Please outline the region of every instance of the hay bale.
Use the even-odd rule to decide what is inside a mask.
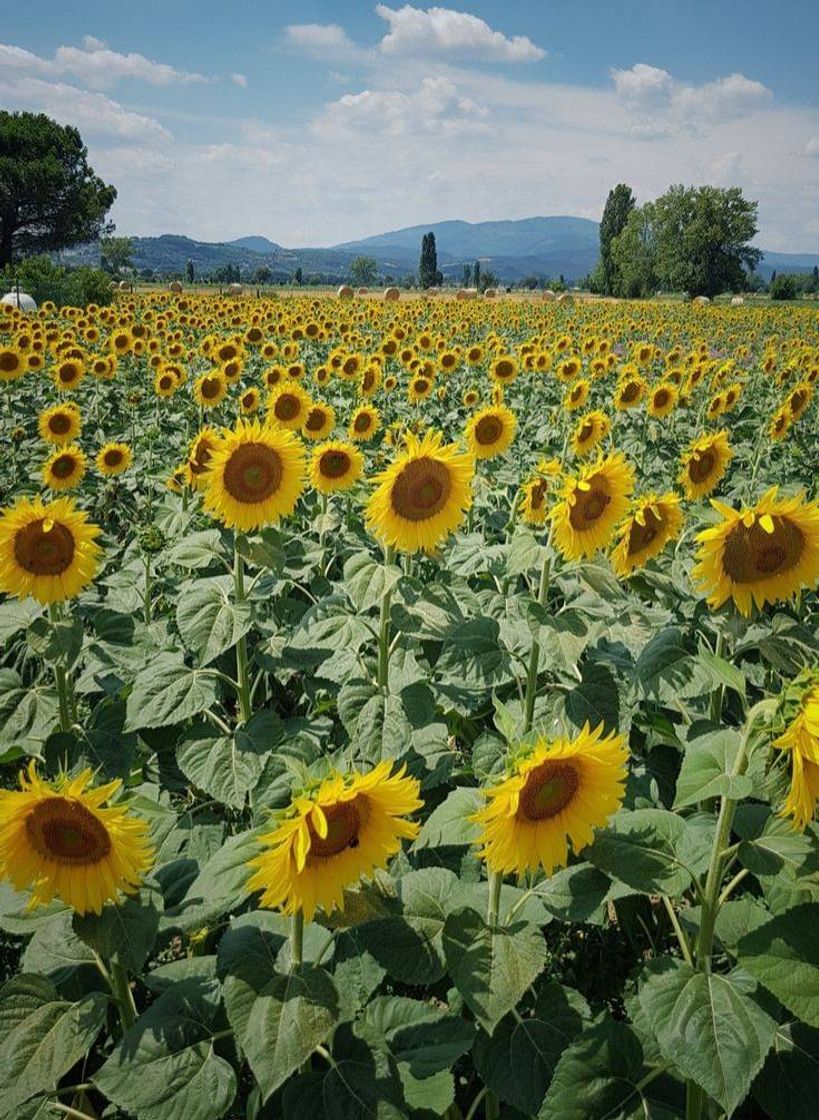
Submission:
[[[366,286],[360,286],[357,290],[357,295],[362,296],[367,295],[370,289]]]
[[[692,302],[697,305],[702,306],[708,305],[712,301],[710,301],[709,297],[703,295],[695,296]]]
[[[385,301],[398,301],[400,298],[400,290],[396,287],[389,287],[385,289],[383,297]]]
[[[557,298],[556,294],[553,290],[549,289],[545,289],[542,294],[543,301],[548,302],[554,302]]]
[[[493,299],[497,297],[498,291],[494,288],[488,287],[484,292],[484,299]]]
[[[354,294],[353,288],[348,285],[341,285],[337,290],[337,298],[343,300],[352,299]]]
[[[228,289],[228,295],[241,295],[243,291],[242,285],[236,282],[229,284]]]
[[[118,290],[124,292],[133,290],[133,286],[131,282],[126,280],[121,280],[118,285]]]
[[[564,292],[557,296],[556,303],[563,305],[570,305],[574,303],[574,298],[569,292]]]
[[[181,293],[183,289],[180,281],[175,280],[170,283],[169,287],[169,291],[173,293]]]
[[[24,312],[32,312],[37,310],[37,306],[36,302],[31,295],[22,291],[14,291],[4,294],[0,299],[0,305],[9,307],[13,307]]]
[[[732,306],[743,306],[745,302],[744,298],[739,295],[732,296],[731,303]]]

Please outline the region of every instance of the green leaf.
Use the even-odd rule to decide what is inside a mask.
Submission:
[[[741,838],[738,856],[743,865],[756,876],[775,876],[784,871],[784,877],[791,880],[808,871],[815,871],[819,865],[819,847],[815,836],[808,831],[801,833],[793,829],[790,822],[772,813],[767,806],[756,804],[738,805],[733,829]]]
[[[180,589],[176,612],[176,621],[186,647],[192,651],[199,665],[203,666],[208,664],[225,651],[232,648],[251,628],[253,623],[252,605],[249,601],[235,602],[234,596],[233,578],[226,575],[184,583]]]
[[[186,932],[197,929],[212,922],[237,907],[248,898],[246,884],[250,871],[246,862],[259,851],[257,831],[249,831],[230,837],[221,848],[206,864],[190,886],[183,900],[165,911],[161,924],[162,929],[177,929]]]
[[[246,727],[240,727],[230,736],[216,734],[209,724],[197,723],[187,730],[177,747],[176,759],[180,769],[193,784],[219,802],[240,809],[244,807],[248,793],[255,789],[263,772],[265,761],[281,734],[281,723],[270,712],[270,736],[254,731],[254,720],[258,723],[258,716],[253,717]]]
[[[447,919],[443,933],[443,944],[447,968],[455,986],[484,1029],[491,1034],[500,1020],[514,1008],[546,964],[547,950],[541,931],[535,924],[517,920],[505,927],[490,927],[476,911],[465,908],[454,912]]]
[[[198,569],[210,567],[216,561],[227,562],[227,558],[221,543],[221,535],[218,529],[210,529],[184,535],[184,539],[175,545],[168,554],[168,562],[187,569]]]
[[[773,1046],[753,1087],[753,1095],[766,1114],[773,1120],[815,1120],[819,1095],[819,1031],[793,1020],[777,1028]]]
[[[74,932],[84,943],[96,951],[104,960],[120,964],[129,972],[138,973],[154,946],[158,931],[163,905],[162,895],[156,887],[144,885],[136,895],[128,896],[117,904],[107,903],[99,915],[93,913],[75,914],[73,921]]]
[[[444,644],[436,668],[444,677],[452,679],[461,687],[489,690],[510,680],[513,675],[511,658],[500,642],[500,630],[498,622],[493,618],[479,617],[451,625],[444,637]]]
[[[332,1032],[338,1018],[338,995],[330,975],[321,968],[304,966],[297,972],[283,975],[275,971],[275,961],[282,944],[281,934],[269,931],[267,919],[279,916],[256,912],[225,934],[219,950],[220,972],[223,976],[225,1008],[230,1022],[266,1099],[293,1074],[318,1046],[326,1041]]]
[[[442,868],[429,868],[409,872],[401,877],[396,884],[398,898],[393,912],[384,918],[361,925],[357,929],[361,942],[394,979],[413,985],[433,984],[442,978],[446,969],[442,938],[446,918],[458,885],[458,878],[451,872]]]
[[[491,1037],[481,1030],[473,1048],[473,1058],[476,1069],[482,1080],[501,1100],[527,1115],[535,1115],[542,1102],[560,1056],[565,1049],[582,1031],[588,1023],[589,1009],[581,994],[550,980],[540,988],[531,1014],[508,1015],[499,1023]]]
[[[187,667],[180,655],[165,652],[160,654],[137,676],[127,703],[126,730],[161,727],[180,723],[210,707],[218,697],[215,679],[205,671]]]
[[[546,551],[531,532],[517,528],[507,547],[507,575],[512,577],[534,571],[540,571]]]
[[[401,576],[400,567],[375,562],[366,551],[358,551],[351,556],[344,565],[343,585],[357,611],[363,613],[379,605],[385,593],[391,591]]]
[[[0,669],[0,748],[13,745],[26,747],[28,753],[37,754],[57,721],[58,706],[56,695],[50,688],[26,685],[16,671],[9,669]]]
[[[82,650],[84,634],[82,623],[78,617],[52,622],[48,617],[41,615],[32,622],[27,631],[27,642],[33,653],[51,663],[61,661],[68,667],[73,665]]]
[[[12,637],[29,627],[33,621],[42,614],[43,607],[32,599],[28,598],[23,600],[9,599],[0,604],[0,646],[4,645]]]
[[[731,729],[723,729],[689,741],[687,745],[676,787],[675,808],[681,808],[710,798],[727,796],[739,801],[751,794],[753,787],[751,777],[730,774],[740,743],[740,735]]]
[[[92,1079],[99,1090],[118,1107],[142,1120],[221,1120],[234,1099],[237,1085],[233,1067],[215,1052],[213,1036],[217,1028],[220,1009],[220,992],[218,981],[183,980],[163,994],[140,1016]]]
[[[686,830],[684,820],[669,811],[656,809],[621,810],[615,816],[607,829],[598,832],[593,843],[584,851],[588,859],[599,869],[631,887],[638,893],[680,895],[691,882],[690,874],[682,865],[678,856],[683,846]]]
[[[564,703],[566,715],[579,730],[587,723],[593,729],[603,722],[605,732],[617,731],[619,720],[619,697],[616,680],[608,668],[596,662],[585,661],[581,668],[581,681],[566,694]]]
[[[737,954],[742,966],[795,1015],[813,1027],[819,1027],[819,939],[816,934],[819,921],[819,903],[811,903],[792,908],[756,928],[740,939],[737,945]]]
[[[386,974],[386,970],[365,947],[358,928],[340,931],[336,936],[333,969],[333,979],[339,995],[339,1021],[353,1020],[377,988]]]
[[[700,695],[710,689],[710,681],[707,673],[694,656],[681,631],[675,627],[669,627],[652,638],[639,655],[635,667],[636,675],[645,696],[666,702]]]
[[[26,936],[35,932],[60,914],[68,914],[72,913],[64,904],[55,899],[46,906],[31,907],[32,894],[28,891],[17,892],[8,880],[0,880],[0,928],[16,936]]]
[[[447,797],[430,815],[424,823],[413,845],[418,849],[430,847],[472,845],[480,832],[480,826],[469,819],[484,803],[480,790],[474,787],[458,786]]]
[[[10,979],[0,990],[0,1115],[15,1116],[17,1107],[33,1096],[54,1089],[62,1076],[87,1053],[104,1024],[107,1000],[103,993],[93,992],[73,1004],[61,999],[53,985],[42,976],[22,974]]]
[[[87,964],[96,965],[92,949],[76,936],[72,928],[72,911],[65,910],[38,927],[28,943],[21,963],[23,972],[47,975],[58,985],[77,968]]]
[[[557,872],[536,887],[537,896],[549,913],[566,922],[593,922],[597,925],[605,916],[604,903],[630,893],[629,888],[619,883],[613,883],[608,876],[588,862],[582,862]]]
[[[700,645],[697,660],[710,676],[712,688],[724,686],[744,697],[746,688],[745,676],[737,667],[711,651],[704,645]]]
[[[389,1052],[397,1062],[407,1065],[413,1078],[425,1079],[452,1067],[460,1056],[467,1051],[472,1044],[475,1033],[474,1025],[454,1015],[448,1015],[432,1004],[402,996],[380,996],[369,1003],[354,1029],[359,1036]]]
[[[674,1064],[683,1076],[694,1081],[730,1115],[746,1096],[754,1078],[761,1067],[774,1037],[776,1022],[753,997],[755,982],[738,968],[726,975],[698,973],[680,960],[661,958],[649,963],[644,970],[638,992],[638,1001],[664,1058]]]

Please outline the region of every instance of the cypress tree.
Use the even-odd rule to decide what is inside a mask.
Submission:
[[[425,289],[432,287],[437,283],[438,275],[436,242],[434,232],[429,232],[423,236],[419,266],[419,282],[421,287]]]

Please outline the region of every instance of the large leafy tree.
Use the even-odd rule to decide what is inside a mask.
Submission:
[[[368,286],[376,283],[378,276],[378,267],[377,262],[374,258],[367,256],[358,256],[351,262],[349,271],[350,277],[354,284],[364,286]]]
[[[624,230],[630,214],[635,208],[636,200],[631,189],[628,185],[622,183],[615,186],[609,193],[600,224],[600,259],[603,294],[610,295],[617,293],[620,282],[617,265],[612,249],[613,242]]]
[[[95,239],[112,228],[106,221],[106,216],[116,197],[116,189],[97,176],[87,161],[87,150],[76,128],[60,125],[44,114],[0,112],[0,267],[10,263],[13,257],[54,250]]]
[[[432,231],[423,236],[419,266],[419,282],[421,287],[425,289],[432,287],[440,282],[437,261],[437,252],[435,236]]]

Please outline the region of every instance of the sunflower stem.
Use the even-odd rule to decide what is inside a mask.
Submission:
[[[146,625],[150,625],[152,620],[152,583],[151,562],[150,555],[146,554],[144,560],[145,575],[144,584],[144,621]]]
[[[291,918],[290,942],[291,948],[291,971],[295,972],[301,968],[303,961],[304,919],[303,911],[300,908]]]
[[[246,637],[244,633],[238,640],[236,648],[237,680],[237,689],[240,719],[242,723],[246,723],[250,720],[252,712],[248,662],[248,654]],[[234,584],[236,603],[242,603],[245,599],[244,574],[244,562],[239,547],[239,539],[237,538],[234,551]]]
[[[111,961],[109,965],[109,979],[111,988],[119,1013],[120,1021],[124,1033],[135,1023],[137,1016],[133,996],[125,968],[119,963]]]
[[[377,682],[378,688],[388,688],[390,649],[390,610],[392,594],[392,587],[390,583],[388,570],[394,561],[395,553],[392,546],[386,546],[384,555],[385,583],[386,588],[381,597],[380,612]]]
[[[61,655],[53,663],[53,667],[58,698],[60,731],[66,733],[71,731],[73,724],[71,713],[72,706],[70,681]],[[57,604],[51,602],[48,609],[49,619],[53,627],[59,622],[60,618]]]
[[[534,638],[532,645],[527,675],[524,710],[524,724],[523,731],[525,735],[531,730],[533,722],[540,654],[540,642]],[[551,557],[546,553],[541,569],[537,600],[539,606],[544,606],[548,595],[551,567]]]
[[[501,891],[503,883],[503,875],[501,872],[490,870],[489,875],[489,896],[487,912],[487,924],[493,928],[497,926],[499,913]]]

